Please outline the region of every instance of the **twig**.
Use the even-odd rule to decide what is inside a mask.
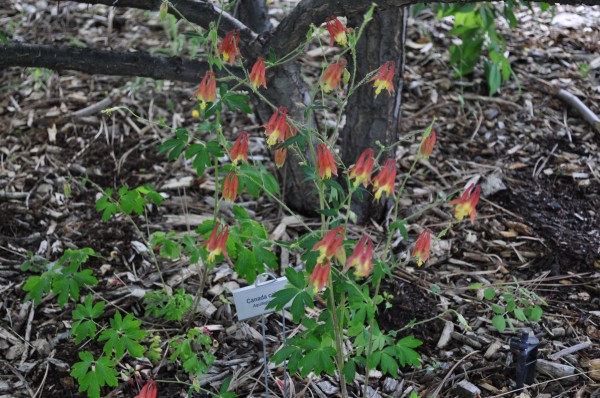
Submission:
[[[474,100],[478,101],[491,102],[499,104],[508,106],[518,110],[522,110],[522,106],[518,105],[517,103],[500,98],[493,97],[489,97],[468,93],[464,93],[462,97],[466,100]]]
[[[560,99],[576,110],[582,116],[584,120],[594,128],[596,132],[600,133],[600,118],[587,107],[579,98],[567,91],[563,89],[559,89],[556,93],[556,97]]]
[[[554,153],[558,146],[558,144],[555,144],[549,155],[544,158],[541,165],[538,169],[538,164],[537,161],[532,174],[533,177],[536,178],[545,166],[549,159]]]
[[[450,376],[457,367],[465,360],[470,356],[476,353],[479,353],[479,350],[476,350],[469,353],[459,360],[450,370],[445,376],[441,382],[438,386],[430,396],[430,397],[435,398],[436,398]]]
[[[36,398],[41,392],[45,384],[47,377],[49,369],[49,363],[50,362],[46,361],[46,369],[40,385],[33,396],[33,398]]]
[[[583,342],[585,343],[580,343],[575,345],[571,347],[566,348],[555,353],[549,356],[549,359],[554,360],[556,360],[566,355],[567,355],[586,349],[592,345],[592,343],[590,342]]]
[[[28,355],[29,349],[29,343],[31,335],[32,323],[35,311],[35,306],[31,305],[30,311],[27,323],[24,339],[25,343],[24,344],[24,350],[21,356],[21,366],[26,360]]]
[[[473,141],[479,130],[484,119],[484,117],[483,112],[479,103],[476,103],[478,108],[480,112],[480,116],[477,122],[476,128],[475,129],[470,138],[470,141]]]

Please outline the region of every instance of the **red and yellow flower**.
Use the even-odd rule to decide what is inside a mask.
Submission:
[[[435,130],[432,129],[430,132],[423,140],[420,147],[420,155],[424,158],[428,158],[431,154],[434,148],[436,141],[436,134]]]
[[[156,383],[153,379],[149,379],[145,384],[140,391],[140,393],[134,398],[156,398],[157,396],[157,387]]]
[[[348,29],[336,16],[332,16],[326,19],[326,26],[328,31],[330,35],[330,46],[333,46],[335,42],[336,42],[342,46],[347,46],[347,37],[346,33]]]
[[[351,180],[354,179],[353,185],[356,189],[362,183],[365,188],[370,182],[370,176],[372,172],[374,165],[374,152],[372,149],[368,148],[360,155],[358,160],[355,165],[351,166],[349,170],[349,176]]]
[[[371,240],[365,235],[363,235],[357,244],[352,254],[347,261],[344,270],[348,270],[351,266],[355,267],[355,276],[366,277],[373,271],[372,257],[373,255],[373,248]]]
[[[286,158],[287,152],[287,148],[282,148],[284,149],[279,149],[275,150],[274,159],[275,159],[275,163],[278,168],[280,168],[284,165]]]
[[[221,42],[218,49],[218,53],[222,56],[224,62],[228,62],[231,64],[235,64],[236,55],[240,54],[238,45],[239,45],[240,36],[239,35],[239,30],[234,30],[229,32]]]
[[[320,80],[321,87],[326,94],[337,88],[340,84],[341,79],[345,68],[346,62],[343,58],[341,60],[328,66],[328,67],[323,74]]]
[[[420,267],[424,262],[428,260],[430,253],[431,235],[429,229],[425,229],[418,237],[412,255],[417,258],[417,263]]]
[[[337,166],[335,161],[331,152],[326,144],[321,143],[317,147],[317,158],[318,168],[319,174],[322,179],[331,179],[332,174],[337,176]]]
[[[386,161],[384,167],[380,171],[378,175],[374,177],[373,182],[373,189],[375,193],[375,199],[380,199],[384,191],[387,196],[393,196],[395,191],[394,187],[396,175],[396,162],[393,158]]]
[[[394,86],[393,82],[395,65],[395,61],[388,61],[381,66],[376,76],[371,79],[375,81],[374,84],[375,91],[376,96],[380,94],[383,89],[386,89],[390,95],[394,90]]]
[[[453,200],[448,204],[452,205],[456,205],[454,212],[456,218],[460,221],[467,215],[470,215],[471,223],[474,223],[476,214],[476,206],[479,200],[480,196],[480,186],[478,185],[470,184],[461,196],[461,197]]]
[[[265,133],[267,137],[267,144],[269,147],[274,145],[278,142],[281,142],[286,139],[286,135],[293,134],[287,120],[287,107],[280,107],[271,117],[268,122],[264,125],[265,129]]]
[[[314,268],[312,272],[309,280],[309,284],[313,289],[314,293],[320,291],[324,289],[328,282],[331,270],[330,261],[326,260],[322,263],[317,263]]]
[[[242,131],[234,143],[231,149],[230,154],[233,165],[237,165],[237,161],[242,161],[248,162],[248,151],[249,137],[247,132]]]
[[[216,257],[222,254],[229,259],[228,253],[226,248],[226,244],[228,237],[229,233],[228,226],[222,226],[220,222],[216,222],[212,232],[208,240],[200,246],[206,246],[208,251],[208,255],[207,260],[209,263],[213,263]]]
[[[200,102],[200,106],[203,111],[206,107],[207,103],[215,102],[216,98],[216,77],[214,72],[207,71],[201,82],[199,87],[195,94]]]
[[[255,90],[260,86],[267,88],[266,84],[265,71],[265,63],[264,58],[260,57],[253,66],[249,76],[251,84],[254,90]]]
[[[235,201],[238,192],[239,184],[239,180],[237,174],[232,169],[226,176],[223,184],[222,197],[229,203]]]
[[[346,258],[345,251],[342,245],[344,237],[344,226],[340,226],[325,234],[322,240],[316,243],[311,251],[319,251],[319,256],[316,263],[322,263],[325,259],[330,260],[334,255],[340,263],[345,263]]]

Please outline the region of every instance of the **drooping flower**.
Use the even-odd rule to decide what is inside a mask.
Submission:
[[[341,59],[341,60],[328,66],[328,67],[323,74],[320,80],[321,87],[325,93],[328,93],[335,89],[339,86],[346,63],[345,59]]]
[[[375,199],[380,199],[383,192],[385,192],[387,196],[394,196],[394,187],[396,175],[396,162],[393,158],[386,161],[384,167],[380,171],[378,175],[374,177],[373,182],[373,189],[375,192]]]
[[[247,132],[242,131],[234,143],[230,151],[231,159],[233,165],[237,165],[237,161],[242,161],[248,162],[248,152],[247,154],[248,149],[249,137]]]
[[[351,166],[349,170],[349,175],[350,179],[354,179],[353,185],[356,189],[362,183],[365,188],[370,182],[370,177],[374,164],[374,151],[368,147],[361,155],[355,165]]]
[[[286,158],[287,152],[287,148],[281,148],[283,149],[279,149],[275,150],[274,159],[275,157],[275,163],[278,168],[280,168],[284,165]]]
[[[219,55],[222,55],[223,61],[228,62],[231,64],[235,64],[236,55],[240,54],[238,45],[240,38],[239,34],[239,30],[234,30],[229,32],[221,42],[219,46],[218,51]]]
[[[431,238],[429,229],[425,229],[418,237],[413,251],[412,256],[416,257],[418,266],[420,266],[426,261],[427,261],[430,255],[430,248]]]
[[[374,84],[375,91],[376,96],[380,94],[383,89],[386,89],[390,95],[394,90],[394,86],[393,82],[395,65],[395,61],[388,61],[381,66],[376,76],[371,79],[375,81]]]
[[[336,163],[331,152],[326,144],[321,143],[317,147],[317,159],[319,175],[322,179],[331,179],[332,174],[337,176],[337,168]]]
[[[368,236],[363,235],[357,244],[352,254],[347,261],[344,269],[345,271],[354,265],[355,269],[355,276],[367,277],[372,272],[373,268],[372,260],[373,250],[372,243]]]
[[[315,290],[312,291],[316,292],[320,291],[324,289],[329,279],[331,269],[329,260],[326,260],[322,263],[317,263],[314,268],[311,274],[309,281],[309,285]]]
[[[222,196],[226,201],[230,203],[234,201],[237,196],[239,184],[238,175],[232,170],[226,175],[223,186]]]
[[[429,135],[426,136],[422,142],[420,148],[420,155],[424,158],[428,158],[431,154],[435,145],[436,141],[436,134],[435,130],[432,129]]]
[[[326,19],[326,27],[329,32],[330,36],[330,46],[334,46],[334,42],[336,42],[342,46],[347,46],[347,38],[346,33],[348,29],[336,16],[332,16]]]
[[[140,393],[134,398],[156,398],[157,396],[157,387],[156,383],[153,379],[149,379],[145,384],[140,391]]]
[[[264,125],[265,129],[265,133],[267,137],[267,144],[269,147],[274,145],[278,142],[282,142],[290,132],[289,133],[290,128],[289,124],[287,120],[287,107],[280,107],[271,117],[268,122]]]
[[[266,84],[265,71],[265,65],[264,58],[260,57],[253,66],[249,76],[251,84],[254,90],[255,90],[260,86],[267,88]]]
[[[201,82],[199,87],[195,94],[200,102],[200,106],[203,111],[206,107],[207,103],[215,102],[216,98],[216,77],[214,72],[207,71]]]
[[[326,259],[330,259],[335,255],[340,263],[345,263],[345,251],[342,245],[344,237],[344,226],[340,226],[325,234],[322,240],[316,243],[311,251],[319,251],[320,253],[317,262],[322,263]]]
[[[222,254],[227,258],[229,258],[228,253],[226,248],[226,244],[228,237],[229,233],[228,226],[222,226],[220,222],[216,222],[212,232],[208,240],[200,246],[206,246],[209,253],[207,259],[209,263],[213,263],[216,257]]]
[[[454,212],[456,218],[460,221],[464,218],[467,214],[470,215],[471,223],[474,223],[476,214],[476,206],[479,200],[480,196],[480,186],[478,185],[470,184],[461,196],[462,197],[453,200],[448,204],[452,205],[456,205]]]

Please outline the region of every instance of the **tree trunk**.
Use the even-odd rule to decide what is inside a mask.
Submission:
[[[268,8],[265,0],[241,0],[236,5],[236,11],[233,15],[236,17],[247,26],[259,34],[267,31],[272,28],[268,15]]]
[[[375,12],[373,20],[368,24],[364,34],[357,44],[357,78],[364,76],[388,61],[395,61],[396,68],[394,81],[395,91],[391,96],[385,90],[374,99],[374,90],[372,84],[362,85],[349,100],[346,113],[346,123],[341,136],[342,160],[347,165],[353,165],[361,153],[367,148],[371,148],[378,154],[377,140],[387,147],[398,139],[403,75],[405,59],[404,50],[407,8],[395,8]],[[382,219],[386,208],[384,201],[375,202],[371,193],[363,191],[362,200],[354,199],[351,208],[357,216],[357,223],[364,224],[371,218],[378,221]],[[363,17],[351,19],[349,25],[360,26]],[[394,156],[394,151],[384,153],[380,159],[380,165],[385,158]]]
[[[375,12],[373,20],[369,23],[363,35],[357,44],[357,78],[359,79],[388,61],[396,61],[394,85],[396,89],[392,95],[384,92],[374,99],[374,89],[370,83],[359,88],[349,100],[346,110],[346,124],[342,132],[342,159],[345,165],[352,165],[363,150],[370,147],[377,151],[376,140],[387,146],[397,141],[400,112],[402,85],[402,76],[404,68],[404,44],[406,27],[405,12],[404,8],[395,8]],[[299,64],[294,60],[276,69],[269,78],[269,88],[267,95],[274,104],[287,107],[291,117],[302,120],[302,107],[297,104],[308,104],[308,91],[300,77]],[[288,150],[288,158],[282,173],[285,203],[291,208],[304,214],[314,215],[318,206],[318,201],[313,188],[306,183],[297,158]],[[363,192],[362,201],[354,200],[351,208],[357,216],[357,222],[362,225],[371,219],[382,220],[386,207],[386,201],[374,202],[371,193]],[[272,110],[257,103],[259,115],[263,122],[272,114]],[[362,15],[349,20],[349,26],[360,26],[362,19]],[[394,153],[385,153],[382,160]],[[314,125],[315,121],[311,119],[310,124]]]

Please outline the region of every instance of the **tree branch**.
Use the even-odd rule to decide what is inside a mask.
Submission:
[[[240,31],[240,51],[245,52],[248,46],[256,40],[258,35],[237,19],[210,3],[205,1],[177,0],[169,0],[177,12],[171,7],[168,11],[178,18],[180,17],[177,11],[189,21],[194,23],[205,29],[209,29],[211,23],[220,19],[218,27],[218,32],[220,36],[225,36],[228,32],[236,29]],[[98,4],[123,8],[134,8],[155,11],[159,10],[162,0],[68,0],[78,3],[92,4],[93,5]]]
[[[265,48],[273,48],[278,57],[290,52],[304,41],[308,30],[311,24],[318,26],[325,22],[326,18],[333,15],[349,17],[358,14],[365,13],[374,1],[380,9],[408,6],[423,2],[423,0],[352,0],[342,1],[320,0],[301,0],[288,16],[284,18],[275,30]],[[546,0],[550,3],[578,5],[597,5],[599,0]],[[479,0],[434,0],[427,3],[469,3],[475,2]],[[531,3],[534,0],[523,0]]]
[[[42,67],[57,70],[67,69],[80,71],[91,74],[96,74],[126,76],[136,76],[194,83],[198,83],[209,69],[207,62],[185,59],[177,57],[161,57],[142,52],[132,52],[128,53],[96,50],[76,47],[60,47],[44,45],[32,45],[16,43],[12,43],[8,45],[0,45],[0,70],[9,66],[34,67]],[[230,69],[239,76],[243,76],[243,72],[238,68]]]

